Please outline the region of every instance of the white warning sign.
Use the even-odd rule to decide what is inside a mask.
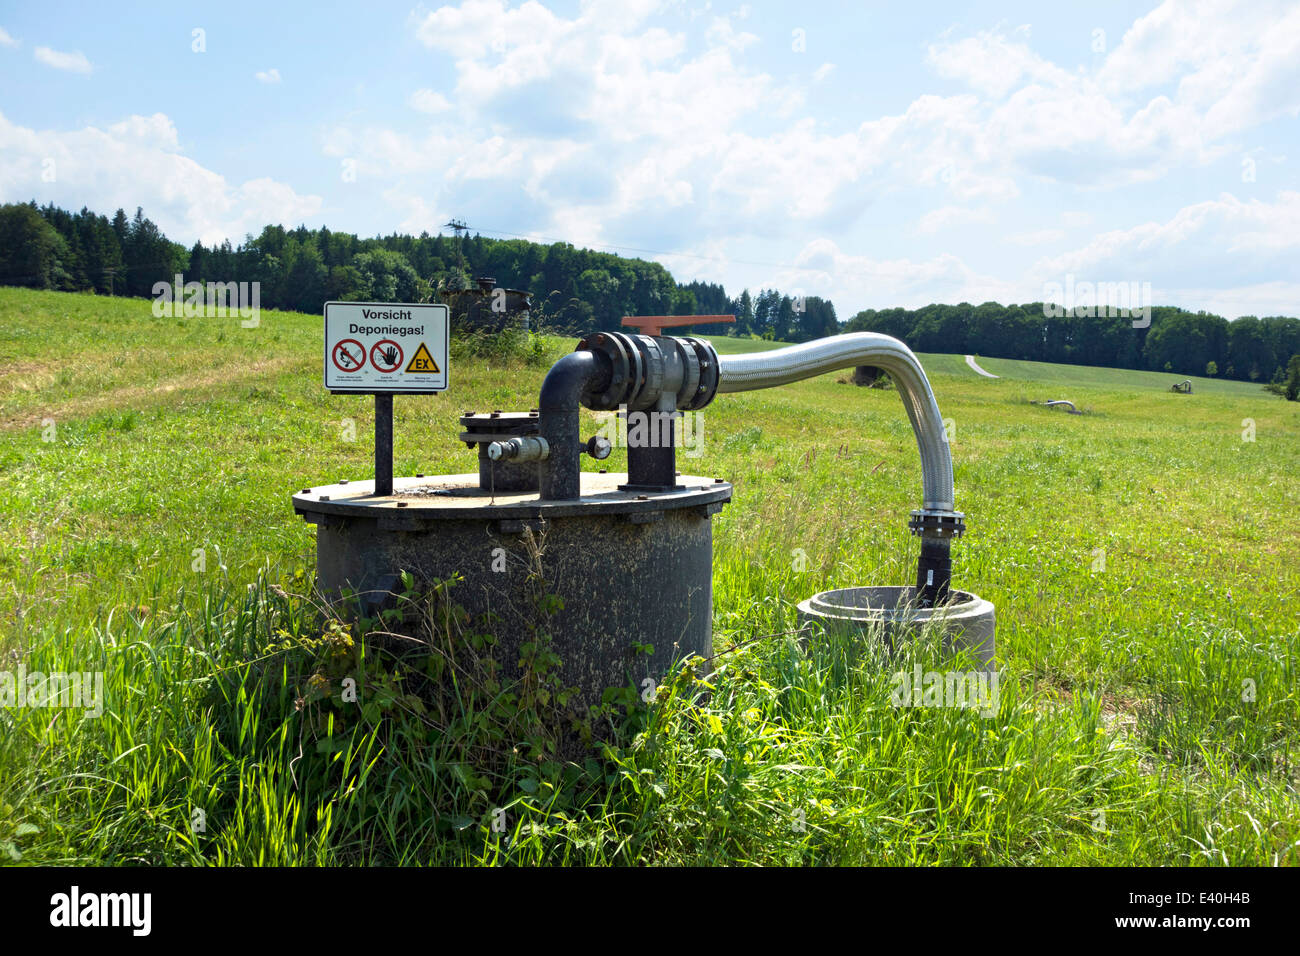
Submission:
[[[324,384],[332,392],[376,393],[381,392],[413,393],[442,391],[448,387],[449,308],[441,304],[375,303],[333,301],[325,303],[324,318],[325,343]]]

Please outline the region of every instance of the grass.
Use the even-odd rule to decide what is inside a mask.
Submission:
[[[1262,394],[1262,384],[1230,379],[1180,375],[1176,373],[1118,369],[977,357],[977,362],[985,371],[1003,378],[1046,385],[1070,387],[1092,385],[1120,390],[1155,389],[1169,391],[1174,384],[1191,380],[1194,394],[1204,393],[1252,397]],[[964,356],[948,356],[958,359],[964,363]]]
[[[705,698],[688,671],[665,688],[642,722],[598,760],[491,763],[398,717],[404,692],[392,690],[392,710],[340,730],[310,723],[325,716],[306,691],[312,666],[361,652],[325,631],[305,595],[314,563],[313,532],[288,505],[296,488],[370,474],[370,400],[326,395],[320,384],[320,317],[266,312],[255,330],[229,318],[154,319],[146,302],[0,288],[0,574],[0,670],[103,672],[104,711],[0,709],[0,860],[80,864],[524,863],[1294,864],[1300,860],[1297,778],[1300,551],[1300,409],[1251,386],[1173,394],[1147,373],[979,360],[998,380],[977,377],[959,356],[921,356],[952,432],[958,507],[968,514],[969,533],[954,549],[956,583],[997,605],[1001,697],[992,720],[963,709],[892,707],[891,676],[899,667],[954,668],[927,639],[886,663],[862,640],[792,641],[793,603],[828,587],[908,581],[916,555],[905,517],[920,499],[919,455],[896,393],[838,384],[835,374],[779,389],[722,396],[704,412],[704,457],[683,467],[732,480],[736,498],[715,520],[715,647],[722,653]],[[532,408],[547,364],[573,343],[551,339],[539,345],[546,362],[468,354],[458,358],[447,395],[396,400],[396,473],[473,471],[455,432],[464,409]],[[1086,412],[1072,417],[1029,401],[1068,397]],[[507,808],[505,832],[492,827],[494,809]]]

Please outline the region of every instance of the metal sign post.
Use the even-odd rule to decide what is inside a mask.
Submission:
[[[391,393],[378,393],[374,395],[375,405],[375,451],[375,485],[374,492],[376,496],[387,496],[392,494],[393,486],[393,397]]]
[[[374,394],[375,403],[375,496],[391,496],[393,488],[393,395],[398,394],[435,394],[448,388],[450,311],[446,304],[327,302],[324,313],[324,385],[333,394]]]

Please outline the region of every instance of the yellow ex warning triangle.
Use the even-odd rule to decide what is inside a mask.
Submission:
[[[439,369],[431,354],[422,341],[405,370],[406,373],[439,373]]]

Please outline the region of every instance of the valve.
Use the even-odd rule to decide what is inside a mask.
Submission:
[[[543,437],[530,435],[516,437],[503,441],[495,441],[487,446],[488,457],[493,461],[513,461],[518,462],[541,461],[549,458],[550,450],[548,442]]]
[[[608,458],[612,450],[612,444],[609,439],[602,436],[597,435],[592,437],[585,443],[584,452],[595,460],[602,460]]]

